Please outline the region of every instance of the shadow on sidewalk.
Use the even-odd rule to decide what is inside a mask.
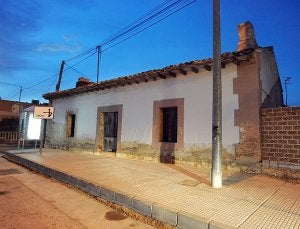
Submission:
[[[224,179],[223,180],[223,185],[227,185],[227,186],[235,184],[243,181],[251,177],[255,176],[255,174],[238,173],[236,173],[232,175],[227,177]]]
[[[168,167],[173,169],[177,171],[194,179],[200,182],[201,183],[208,185],[210,185],[210,181],[196,174],[189,171],[174,164],[166,164],[167,167],[168,165]]]
[[[200,176],[181,167],[174,164],[165,164],[170,168],[176,170],[176,171],[188,176],[194,179],[199,182],[210,186],[211,184],[210,180],[207,179]],[[255,176],[255,174],[237,173],[233,173],[235,174],[225,177],[223,177],[223,185],[227,186],[235,184],[243,181],[254,176]]]

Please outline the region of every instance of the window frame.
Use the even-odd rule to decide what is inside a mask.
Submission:
[[[162,150],[172,148],[176,150],[183,150],[184,146],[184,98],[178,98],[174,99],[158,100],[153,102],[153,118],[152,141],[152,147],[157,149],[161,149]],[[173,107],[177,107],[177,142],[166,142],[162,141],[163,137],[162,138],[163,128],[163,120],[162,109],[167,108],[171,108]]]
[[[76,133],[76,121],[77,117],[76,113],[72,112],[67,112],[66,115],[66,137],[69,138],[74,138]]]

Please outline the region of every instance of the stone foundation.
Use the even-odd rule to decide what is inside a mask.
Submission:
[[[195,147],[191,147],[189,151],[184,152],[180,151],[168,152],[160,152],[160,149],[153,149],[150,145],[144,144],[124,143],[128,147],[124,147],[116,153],[117,157],[130,159],[150,161],[156,162],[177,164],[193,166],[199,168],[211,168],[211,148]],[[261,172],[261,163],[243,161],[241,160],[236,160],[234,154],[230,153],[225,147],[222,152],[223,154],[222,159],[223,169],[226,170],[259,173]]]

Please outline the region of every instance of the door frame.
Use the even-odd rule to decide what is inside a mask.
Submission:
[[[104,132],[104,124],[103,119],[104,113],[109,112],[117,112],[118,114],[118,121],[117,138],[117,142],[116,153],[121,147],[121,138],[122,120],[122,116],[123,104],[118,104],[120,105],[105,106],[97,107],[97,120],[96,131],[95,146],[95,150],[93,151],[97,152],[99,151],[103,152],[103,148]]]

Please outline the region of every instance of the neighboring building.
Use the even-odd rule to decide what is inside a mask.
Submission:
[[[23,109],[28,107],[32,104],[28,103],[24,103],[15,101],[4,100],[0,99],[0,143],[5,142],[16,142],[18,138],[18,132],[20,116]]]
[[[17,131],[18,127],[19,120],[22,109],[23,109],[28,107],[32,105],[30,103],[26,103],[14,101],[4,100],[0,99],[0,131]]]
[[[47,133],[47,145],[54,148],[73,149],[95,151],[111,151],[116,152],[117,156],[173,163],[186,163],[197,166],[207,165],[211,162],[212,96],[212,59],[203,59],[170,66],[160,69],[144,72],[126,77],[122,77],[97,83],[88,82],[81,77],[76,88],[44,94],[44,98],[49,100],[55,108],[54,120],[48,122]],[[222,54],[222,103],[223,111],[222,115],[223,123],[223,162],[229,166],[239,163],[255,163],[261,161],[260,136],[260,108],[282,106],[282,90],[273,48],[269,47],[262,48],[257,46],[253,29],[251,23],[247,22],[239,26],[240,41],[238,51]]]

